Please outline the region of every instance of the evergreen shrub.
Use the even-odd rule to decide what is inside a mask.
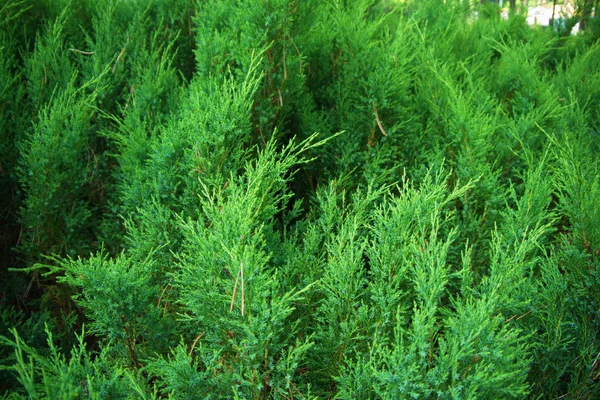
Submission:
[[[10,0],[0,7],[0,397],[5,398],[217,398],[459,398],[600,398],[600,163],[599,152],[600,62],[595,18],[586,14],[586,31],[570,37],[553,28],[528,27],[524,14],[512,13],[504,20],[494,2],[451,0],[266,0],[86,1]]]

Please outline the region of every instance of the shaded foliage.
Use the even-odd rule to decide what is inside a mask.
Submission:
[[[504,20],[495,5],[472,1],[214,0],[60,1],[10,0],[0,10],[0,383],[5,398],[444,398],[595,398],[599,396],[600,261],[599,56],[595,16],[584,14],[588,30],[572,37],[560,29],[529,27],[523,15],[514,12]]]

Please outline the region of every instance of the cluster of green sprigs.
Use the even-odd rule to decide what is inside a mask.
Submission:
[[[600,107],[600,54],[596,19],[584,6],[566,25],[585,19],[585,32],[569,38],[561,29],[529,28],[524,15],[513,12],[504,20],[494,5],[470,1],[217,0],[87,1],[13,0],[0,7],[0,350],[0,394],[7,398],[501,398],[544,397],[593,398],[599,396],[600,308],[600,240],[598,134]]]

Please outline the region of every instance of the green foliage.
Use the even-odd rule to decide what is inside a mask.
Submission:
[[[18,208],[17,181],[15,170],[19,157],[18,142],[21,138],[24,127],[27,126],[25,115],[19,108],[23,106],[24,95],[25,91],[19,84],[19,72],[16,54],[17,45],[14,33],[8,29],[3,29],[13,19],[18,17],[20,3],[7,3],[0,11],[0,133],[0,185],[0,224],[3,228],[0,232],[0,276],[4,275],[6,269],[14,259],[11,249],[15,244],[19,227],[16,221]],[[9,285],[11,279],[2,279],[0,292],[5,292]]]
[[[22,252],[34,260],[41,254],[56,252],[67,252],[77,254],[88,249],[89,241],[85,239],[90,229],[92,213],[88,205],[89,192],[86,188],[95,172],[94,152],[89,147],[90,137],[92,133],[91,117],[93,113],[92,103],[97,93],[85,94],[86,86],[76,89],[72,78],[65,90],[57,89],[47,105],[40,111],[39,120],[20,144],[21,157],[18,172],[24,197],[21,213],[22,223],[27,228],[22,243]]]
[[[26,75],[28,80],[28,95],[34,105],[40,109],[44,104],[50,100],[53,93],[57,88],[65,90],[72,84],[75,67],[71,62],[69,58],[69,52],[65,45],[65,34],[64,30],[69,14],[69,8],[66,6],[59,16],[53,22],[49,23],[43,33],[39,33],[35,41],[35,48],[31,55],[25,60]]]
[[[567,37],[562,29],[529,27],[523,13],[502,17],[496,4],[475,1],[213,0],[57,1],[13,0],[0,7],[0,336],[0,391],[5,398],[599,398],[600,305],[599,128],[599,56],[595,16],[585,14],[586,33]]]
[[[159,287],[152,284],[158,268],[150,257],[143,260],[135,259],[121,255],[115,259],[109,259],[106,255],[98,254],[86,260],[56,260],[59,269],[65,275],[57,277],[58,281],[79,289],[81,294],[74,296],[75,302],[82,307],[90,320],[91,333],[106,337],[108,345],[113,347],[112,351],[118,352],[135,367],[139,367],[141,358],[148,357],[146,348],[148,342],[152,343],[153,349],[165,346],[169,339],[169,328],[160,310]]]
[[[285,186],[291,166],[306,162],[300,154],[317,145],[314,135],[300,144],[291,143],[277,152],[273,140],[257,156],[256,163],[247,163],[241,176],[230,175],[226,188],[205,184],[201,208],[203,215],[181,222],[184,233],[183,251],[176,269],[174,287],[179,295],[178,303],[182,306],[181,317],[192,325],[192,333],[202,340],[200,346],[189,351],[198,353],[196,370],[189,378],[196,382],[205,382],[190,392],[171,374],[180,369],[178,355],[184,350],[180,347],[164,369],[165,360],[158,363],[154,370],[167,381],[165,389],[178,397],[186,398],[211,393],[220,398],[227,398],[233,395],[255,397],[267,394],[278,397],[286,395],[293,385],[293,376],[306,351],[311,347],[311,341],[297,337],[300,326],[289,318],[305,289],[289,289],[282,285],[277,272],[269,263],[269,255],[266,251],[269,232],[274,228],[265,223],[281,210],[290,196]],[[216,371],[228,371],[226,376],[205,380]]]
[[[14,372],[19,383],[23,388],[26,395],[16,392],[12,393],[12,398],[28,398],[32,399],[47,398],[76,399],[84,397],[92,399],[112,398],[117,399],[130,397],[132,393],[136,392],[144,398],[154,397],[145,393],[147,389],[142,387],[133,374],[110,363],[103,353],[92,360],[84,342],[85,330],[78,337],[78,342],[67,358],[54,344],[52,334],[46,326],[47,342],[50,351],[47,356],[42,355],[34,348],[25,343],[15,329],[11,330],[15,340],[0,336],[1,344],[14,348],[16,363],[8,369]]]

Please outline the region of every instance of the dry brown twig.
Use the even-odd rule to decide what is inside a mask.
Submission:
[[[87,52],[89,51],[84,51],[72,48],[70,48],[67,50],[74,52],[86,55],[94,55],[95,53],[95,51]]]
[[[242,280],[241,281],[241,314],[243,317],[245,310],[245,302],[244,285],[243,266],[243,262],[240,262],[240,268],[235,281],[229,311],[232,312],[233,310],[235,299],[237,293],[237,289],[238,281]]]
[[[372,101],[373,110],[374,112],[377,124],[383,136],[387,136],[387,134],[383,127],[379,117],[378,114],[377,109],[375,105],[374,101]]]
[[[118,56],[112,69],[112,73],[114,74],[118,63],[121,58],[124,54],[126,50],[126,48],[129,42],[129,37],[128,35],[127,40],[125,45],[122,49]]]
[[[204,332],[197,336],[192,345],[190,350],[189,355],[191,358],[194,349],[199,339],[203,337],[205,333]]]

